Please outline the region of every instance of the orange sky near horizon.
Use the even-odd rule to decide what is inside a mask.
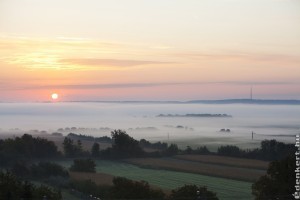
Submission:
[[[274,0],[250,1],[239,2],[233,0],[215,1],[221,4],[213,4],[207,0],[202,2],[190,0],[185,3],[181,1],[165,2],[153,2],[129,0],[127,4],[91,0],[89,5],[79,1],[73,2],[68,0],[60,5],[58,1],[45,1],[45,5],[35,0],[3,0],[0,5],[0,81],[1,101],[51,101],[51,93],[59,93],[59,101],[106,100],[179,100],[208,99],[249,98],[250,88],[253,88],[254,98],[265,99],[300,99],[300,26],[300,12],[296,12],[300,5],[293,0],[289,2]],[[267,10],[270,5],[274,10]],[[49,11],[56,11],[55,16]],[[76,13],[82,8],[81,14]]]

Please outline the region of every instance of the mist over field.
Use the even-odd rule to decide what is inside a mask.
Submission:
[[[95,0],[80,1],[68,0],[0,0],[0,199],[37,199],[60,200],[98,199],[105,200],[128,199],[161,200],[196,199],[223,200],[278,199],[282,200],[298,198],[300,193],[300,174],[297,170],[300,166],[300,67],[300,0],[294,0],[170,0],[160,1],[138,0],[115,1]]]
[[[249,148],[258,146],[261,140],[266,139],[274,139],[286,142],[294,142],[294,135],[299,133],[300,129],[300,110],[299,106],[291,105],[257,105],[235,104],[224,105],[216,104],[150,103],[107,103],[86,103],[0,103],[0,109],[1,133],[10,135],[23,132],[50,134],[54,132],[60,132],[66,135],[71,132],[97,136],[109,136],[112,129],[121,129],[125,130],[133,137],[139,139],[144,138],[151,141],[156,141],[175,142],[182,146],[190,145],[195,146],[204,144],[210,146],[222,144],[235,144],[241,147]],[[233,117],[182,117],[187,114],[226,114]],[[173,117],[157,117],[161,114],[168,115],[168,113]],[[230,132],[222,132],[221,129],[230,129]],[[254,134],[254,140],[251,140],[251,134],[253,130]],[[181,117],[174,116],[179,114]]]

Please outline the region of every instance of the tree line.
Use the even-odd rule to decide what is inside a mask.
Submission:
[[[206,187],[193,185],[185,185],[176,189],[172,190],[170,194],[166,195],[161,189],[154,189],[150,186],[148,182],[144,181],[136,181],[130,180],[126,178],[120,177],[115,177],[113,180],[113,185],[111,186],[98,185],[91,180],[79,181],[72,181],[70,185],[76,191],[78,191],[76,195],[80,195],[83,199],[88,194],[93,197],[97,198],[106,199],[135,199],[139,200],[144,199],[148,199],[156,200],[154,199],[163,200],[192,200],[201,199],[218,200],[217,194],[215,192],[209,191]]]
[[[100,150],[100,145],[97,141],[92,146],[90,151],[83,151],[82,144],[80,140],[74,141],[73,138],[85,138],[79,135],[75,137],[73,133],[71,139],[70,137],[65,137],[63,143],[64,155],[67,157],[75,157],[90,156],[98,158],[109,159],[117,159],[133,157],[151,157],[168,156],[175,155],[180,151],[176,144],[169,145],[166,143],[157,142],[155,143],[151,143],[145,139],[141,139],[140,141],[135,140],[134,138],[128,135],[125,131],[119,130],[114,130],[111,134],[111,141],[112,147],[107,148],[103,150]],[[154,148],[158,150],[156,152],[148,153],[144,151],[144,148]],[[92,137],[88,136],[89,140]]]
[[[226,156],[237,157],[255,159],[270,161],[279,160],[286,158],[288,156],[294,155],[296,148],[293,144],[285,144],[285,143],[274,140],[265,140],[261,142],[260,148],[258,148],[251,150],[243,150],[235,146],[230,145],[224,146],[219,147],[218,150],[217,154],[220,155]]]
[[[68,157],[75,158],[70,170],[77,171],[95,172],[95,163],[91,158],[100,159],[119,159],[132,157],[163,156],[170,156],[180,154],[214,154],[227,156],[252,158],[271,161],[266,175],[261,177],[258,181],[253,184],[252,191],[257,200],[262,199],[288,199],[293,192],[293,187],[295,183],[295,159],[294,155],[296,148],[291,144],[287,144],[273,140],[265,140],[261,142],[260,148],[249,150],[243,150],[235,146],[229,145],[219,147],[216,153],[210,152],[205,146],[194,149],[188,146],[185,150],[180,150],[176,144],[170,144],[155,152],[149,153],[145,152],[141,143],[145,146],[152,144],[145,140],[138,141],[128,135],[125,131],[119,130],[113,130],[111,136],[112,146],[104,150],[100,150],[100,144],[95,142],[89,151],[83,149],[82,144],[80,140],[75,141],[67,136],[63,143],[64,154],[60,153],[54,143],[42,138],[35,138],[30,135],[26,134],[22,136],[3,140],[0,140],[0,166],[10,168],[8,172],[0,171],[0,199],[35,198],[42,195],[46,195],[50,199],[60,199],[61,195],[59,191],[45,186],[38,187],[25,180],[43,180],[48,184],[58,187],[62,186],[68,188],[72,186],[84,193],[87,189],[83,189],[85,184],[93,185],[95,183],[74,183],[70,184],[68,177],[68,171],[62,167],[54,163],[42,162],[36,163],[33,161],[47,159]],[[141,194],[156,195],[160,195],[160,192],[150,188],[147,182],[136,182],[124,179],[116,179],[112,188],[102,188],[103,194],[111,195],[112,191],[117,195],[114,189],[125,183],[131,187],[127,189],[137,188],[136,192],[146,190]],[[197,195],[197,191],[207,191],[196,186],[188,186],[185,188],[176,190],[167,198],[175,199],[185,191],[189,191],[190,194]],[[119,190],[121,195],[125,195],[126,191]],[[129,197],[134,199],[141,196]],[[88,157],[88,159],[82,159],[82,157]],[[100,188],[94,186],[90,188]],[[9,191],[17,191],[13,193]],[[194,195],[192,198],[198,197]]]
[[[152,143],[144,139],[136,140],[130,136],[125,131],[119,130],[114,130],[111,134],[111,147],[101,150],[99,142],[94,142],[90,150],[84,150],[81,140],[74,141],[71,137],[65,137],[63,143],[63,153],[59,152],[57,147],[53,142],[43,138],[35,138],[28,134],[18,137],[0,140],[0,166],[8,166],[12,164],[17,160],[19,161],[26,160],[58,158],[63,156],[71,158],[82,157],[90,157],[106,159],[119,159],[133,157],[158,157],[171,156],[181,154],[212,154],[224,156],[238,157],[256,159],[271,161],[275,160],[279,160],[293,154],[296,150],[294,144],[287,144],[273,140],[265,140],[261,142],[260,148],[244,150],[232,145],[220,146],[216,152],[210,152],[206,146],[204,146],[194,149],[189,146],[182,150],[175,144],[170,144],[158,142]],[[145,152],[143,148],[155,148],[157,151]],[[84,138],[83,134],[78,137]],[[88,136],[89,140],[92,136]],[[74,134],[72,136],[74,139]]]
[[[8,166],[18,161],[29,161],[35,159],[56,158],[62,155],[58,150],[56,145],[51,141],[47,141],[49,140],[39,137],[35,138],[31,135],[25,133],[22,137],[9,138],[4,140],[0,140],[0,166]]]
[[[25,181],[22,180],[12,173],[8,171],[4,172],[0,171],[0,199],[10,200],[21,199],[43,199],[54,200],[58,200],[62,199],[61,192],[44,185],[39,186],[35,186],[35,185],[25,180]]]
[[[176,144],[170,144],[158,142],[152,143],[144,139],[139,140],[141,141],[136,140],[128,135],[125,131],[119,130],[114,130],[111,135],[112,147],[102,150],[100,150],[100,144],[96,142],[93,145],[90,152],[86,152],[82,151],[82,147],[80,145],[80,140],[77,141],[77,145],[71,138],[66,137],[64,141],[64,151],[66,156],[72,157],[76,156],[87,155],[90,153],[91,156],[106,159],[116,159],[134,157],[158,157],[171,156],[180,154],[211,155],[216,155],[263,160],[269,161],[278,160],[282,159],[288,156],[293,154],[296,150],[294,144],[287,144],[274,140],[265,140],[261,142],[260,148],[250,149],[245,150],[233,145],[229,145],[221,146],[217,149],[217,152],[212,152],[205,146],[198,147],[194,149],[189,146],[186,147],[186,149],[179,149]],[[145,152],[143,148],[152,148],[157,150],[150,152]]]

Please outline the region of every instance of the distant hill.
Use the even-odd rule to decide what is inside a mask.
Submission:
[[[156,103],[160,104],[164,103],[167,104],[171,103],[176,104],[198,104],[196,103],[203,104],[253,104],[272,105],[300,105],[300,100],[282,100],[264,99],[225,99],[221,100],[201,100],[181,101],[65,101],[68,102],[75,102],[90,103],[88,102],[97,103]]]
[[[187,114],[183,115],[175,114],[160,114],[156,116],[159,117],[232,117],[231,115],[223,114]]]
[[[199,100],[187,101],[187,103],[196,103],[213,104],[254,104],[273,105],[300,105],[300,100],[273,100],[251,99],[226,99],[222,100]]]

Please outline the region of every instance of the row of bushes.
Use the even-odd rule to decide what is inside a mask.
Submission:
[[[147,199],[176,200],[180,200],[184,199],[186,200],[203,199],[218,200],[216,193],[210,191],[205,187],[199,187],[195,185],[186,185],[171,191],[171,194],[167,195],[160,189],[155,189],[151,188],[147,182],[143,181],[133,181],[125,178],[119,177],[113,178],[113,186],[100,186],[96,184],[90,180],[80,181],[71,181],[71,187],[75,190],[86,195],[90,195],[97,198],[106,199]]]
[[[21,137],[17,137],[13,139],[11,138],[3,140],[0,140],[0,166],[7,166],[13,163],[17,160],[30,160],[34,159],[55,158],[61,156],[61,154],[58,150],[57,147],[53,142],[43,138],[35,138],[28,134],[25,134]]]
[[[95,142],[91,148],[91,151],[84,151],[80,139],[75,143],[72,139],[67,137],[64,139],[63,146],[65,157],[93,157],[107,159],[119,159],[131,157],[156,157],[171,156],[179,154],[214,154],[227,156],[248,158],[266,160],[270,161],[275,160],[279,160],[289,155],[292,155],[295,151],[295,146],[292,144],[287,144],[273,140],[265,140],[261,142],[261,147],[253,150],[243,150],[236,146],[228,145],[219,147],[217,153],[210,152],[205,146],[194,149],[188,147],[184,150],[180,150],[176,144],[165,145],[164,143],[156,143],[161,149],[150,153],[144,151],[141,144],[143,144],[145,148],[150,144],[147,140],[138,141],[128,135],[125,131],[119,130],[114,130],[112,133],[112,147],[100,151],[100,145]],[[62,154],[57,150],[57,146],[51,141],[41,138],[35,138],[25,133],[22,137],[17,137],[13,139],[0,140],[0,166],[8,166],[12,164],[17,160],[27,160],[57,158],[62,157]]]
[[[222,146],[218,148],[217,152],[210,152],[206,146],[199,147],[193,150],[189,145],[185,150],[180,150],[176,144],[172,144],[168,145],[164,143],[158,143],[152,144],[148,141],[143,139],[138,141],[128,135],[125,131],[120,130],[116,130],[112,132],[112,147],[100,151],[100,147],[98,143],[94,143],[91,149],[91,156],[96,157],[101,157],[105,159],[115,159],[133,157],[156,157],[171,156],[179,154],[213,154],[225,156],[238,157],[265,160],[269,161],[282,159],[289,155],[292,155],[295,151],[295,146],[292,144],[287,144],[273,140],[265,140],[261,142],[261,147],[255,149],[249,150],[243,150],[236,146],[230,145]],[[64,146],[66,155],[76,155],[76,150],[76,149],[80,149],[78,146],[73,144],[73,147]],[[149,153],[144,151],[142,147],[152,147],[157,145],[160,149],[156,151]],[[69,153],[69,149],[74,149],[73,153]],[[70,141],[67,143],[74,143],[67,138],[65,141]],[[78,156],[82,155],[82,153],[77,155]]]
[[[13,174],[10,172],[1,172],[0,170],[0,199],[10,200],[11,199],[43,199],[54,200],[58,200],[62,199],[62,197],[60,191],[52,189],[52,188],[42,185],[40,186],[36,186],[31,183],[27,181],[23,181],[18,178]]]

